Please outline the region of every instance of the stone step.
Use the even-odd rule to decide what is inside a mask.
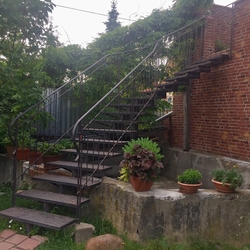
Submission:
[[[18,197],[34,200],[39,201],[45,203],[53,204],[70,207],[76,208],[77,204],[77,197],[73,195],[69,195],[57,193],[46,191],[34,189],[30,189],[32,190],[23,190],[15,194]],[[89,201],[90,199],[82,197],[81,198],[81,202],[80,200],[81,205]]]
[[[13,207],[0,211],[0,216],[17,221],[30,225],[35,225],[56,230],[61,230],[68,227],[72,225],[76,222],[75,218],[72,218],[60,215],[48,213],[46,212],[30,209],[21,207]]]

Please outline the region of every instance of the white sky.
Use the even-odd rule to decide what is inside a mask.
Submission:
[[[102,16],[84,12],[63,8],[58,6],[54,8],[54,10],[52,14],[53,22],[59,32],[59,40],[66,45],[71,44],[79,44],[83,46],[91,42],[94,38],[98,37],[98,33],[104,32],[106,27],[103,22],[107,21],[107,16]],[[148,16],[152,11],[154,9],[165,9],[172,5],[172,0],[117,0],[117,9],[119,13],[119,17],[128,19],[132,21],[118,20],[124,25],[129,25],[135,20]],[[112,0],[54,0],[53,2],[58,5],[65,6],[72,8],[80,9],[85,11],[94,12],[107,15],[111,8],[111,4]],[[215,0],[215,3],[226,6],[235,0]]]

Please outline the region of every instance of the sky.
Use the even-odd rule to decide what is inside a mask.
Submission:
[[[52,21],[59,33],[59,41],[66,45],[73,44],[79,44],[84,47],[96,38],[97,38],[99,33],[105,32],[106,25],[102,23],[108,20],[108,16],[107,18],[108,13],[111,9],[111,4],[112,0],[52,0],[57,5],[52,14]],[[171,6],[173,0],[117,0],[117,8],[119,15],[122,26],[131,24],[134,21],[147,16],[150,15],[153,9],[166,9]],[[215,3],[226,6],[235,0],[215,0]],[[72,9],[78,9],[83,11],[74,10]]]

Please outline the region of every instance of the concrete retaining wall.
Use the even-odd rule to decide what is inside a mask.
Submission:
[[[13,157],[7,156],[4,154],[0,154],[0,185],[4,183],[7,183],[12,181],[13,175]],[[17,176],[19,176],[22,172],[23,167],[23,163],[22,161],[18,161],[17,164]],[[21,182],[21,181],[20,177],[17,181],[17,186],[19,186]]]
[[[231,167],[236,164],[242,174],[245,182],[242,186],[243,189],[250,189],[250,163],[216,155],[210,155],[192,151],[186,152],[177,148],[172,148],[165,146],[163,142],[159,142],[159,144],[163,150],[164,157],[163,161],[164,169],[162,175],[169,179],[176,181],[177,176],[182,173],[186,169],[192,167],[202,172],[203,178],[202,177],[203,188],[213,188],[213,184],[211,182],[211,177],[210,173],[212,169],[217,168],[225,168],[223,169],[229,168],[228,163]]]
[[[183,195],[176,189],[167,188],[162,186],[158,183],[154,184],[150,191],[138,193],[133,191],[131,185],[106,177],[100,187],[95,190],[91,195],[91,211],[112,222],[120,233],[127,234],[130,239],[141,241],[147,240],[150,238],[156,238],[163,237],[172,239],[177,241],[189,239],[193,236],[212,241],[237,245],[249,243],[250,229],[250,190],[241,190],[233,194],[222,194],[212,189],[198,191],[198,193],[193,195]]]

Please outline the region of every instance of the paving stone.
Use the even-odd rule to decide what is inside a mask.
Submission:
[[[9,229],[7,229],[1,232],[0,233],[0,238],[6,239],[10,237],[16,233],[17,232]]]
[[[27,239],[28,239],[28,236],[23,235],[19,234],[14,234],[14,235],[5,240],[5,242],[11,243],[17,245]]]
[[[0,245],[0,249],[3,250],[9,250],[15,246],[16,245],[6,242],[1,242]]]
[[[41,244],[42,243],[38,241],[30,238],[27,239],[18,245],[18,249],[19,248],[26,250],[34,250],[37,246]]]

